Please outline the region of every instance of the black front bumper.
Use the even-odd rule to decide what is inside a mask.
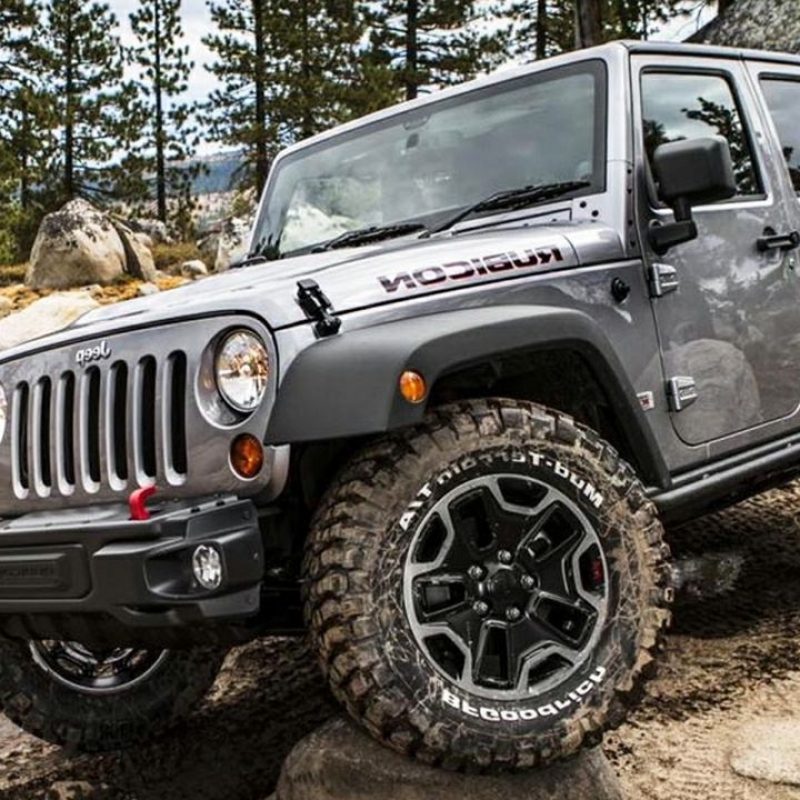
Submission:
[[[150,521],[130,522],[127,506],[109,506],[50,514],[33,514],[0,524],[0,635],[26,639],[68,639],[90,644],[114,645],[155,643],[164,646],[231,638],[231,632],[259,615],[264,567],[264,552],[256,509],[251,502],[229,498],[194,504],[171,504],[155,511]],[[219,590],[204,590],[193,577],[190,559],[200,544],[213,545],[222,555],[223,580]]]

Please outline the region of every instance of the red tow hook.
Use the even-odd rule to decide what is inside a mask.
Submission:
[[[151,516],[147,506],[148,500],[156,494],[157,490],[156,486],[149,486],[138,489],[129,496],[130,519],[133,521],[139,521],[141,522],[150,520]]]

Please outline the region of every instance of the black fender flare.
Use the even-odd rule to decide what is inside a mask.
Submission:
[[[269,445],[290,444],[381,433],[420,423],[425,413],[425,404],[413,405],[404,400],[398,391],[398,378],[405,369],[414,369],[423,374],[431,387],[444,374],[497,355],[533,349],[568,349],[583,355],[612,404],[632,449],[636,452],[643,480],[664,486],[669,475],[652,431],[644,418],[636,393],[617,355],[599,324],[583,311],[549,306],[513,306],[461,309],[382,323],[318,340],[294,358],[282,380],[268,426],[266,440]]]

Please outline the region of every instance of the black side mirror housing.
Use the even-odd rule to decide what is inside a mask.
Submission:
[[[656,253],[663,254],[675,245],[690,241],[697,237],[697,228],[692,216],[692,206],[718,202],[735,196],[737,188],[728,141],[720,135],[673,142],[661,145],[656,149],[653,159],[653,173],[658,186],[659,198],[674,210],[675,222],[650,228],[650,243]]]

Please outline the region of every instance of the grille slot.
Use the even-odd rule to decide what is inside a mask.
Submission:
[[[55,414],[55,439],[57,444],[56,463],[59,491],[64,495],[71,495],[74,491],[76,478],[75,463],[75,406],[76,384],[75,376],[71,371],[62,375],[58,383],[56,391]]]
[[[124,362],[117,362],[112,366],[108,389],[106,418],[107,422],[107,447],[111,482],[114,489],[123,489],[128,482],[127,412],[128,406],[128,368]]]
[[[183,482],[186,477],[188,462],[186,426],[187,356],[182,352],[174,352],[169,357],[167,364],[167,373],[165,377],[165,394],[163,406],[167,469],[172,475],[175,482]]]
[[[157,367],[155,358],[148,356],[141,360],[138,367],[138,413],[134,413],[134,424],[139,426],[138,437],[137,470],[139,474],[139,480],[141,484],[152,483],[157,474],[156,410],[157,406]]]
[[[101,375],[99,367],[91,367],[83,376],[81,382],[80,417],[79,421],[80,441],[80,456],[81,470],[84,488],[89,492],[97,492],[101,482],[100,426],[100,393]]]
[[[15,494],[22,499],[27,498],[30,488],[30,477],[28,448],[30,407],[29,409],[30,393],[29,385],[23,382],[16,387],[13,397],[12,406],[13,424],[12,433],[12,477]]]
[[[32,405],[32,412],[30,421],[31,449],[31,458],[33,469],[33,480],[37,495],[43,497],[49,497],[52,485],[51,454],[51,411],[52,388],[51,380],[46,377],[38,381],[33,390]]]

